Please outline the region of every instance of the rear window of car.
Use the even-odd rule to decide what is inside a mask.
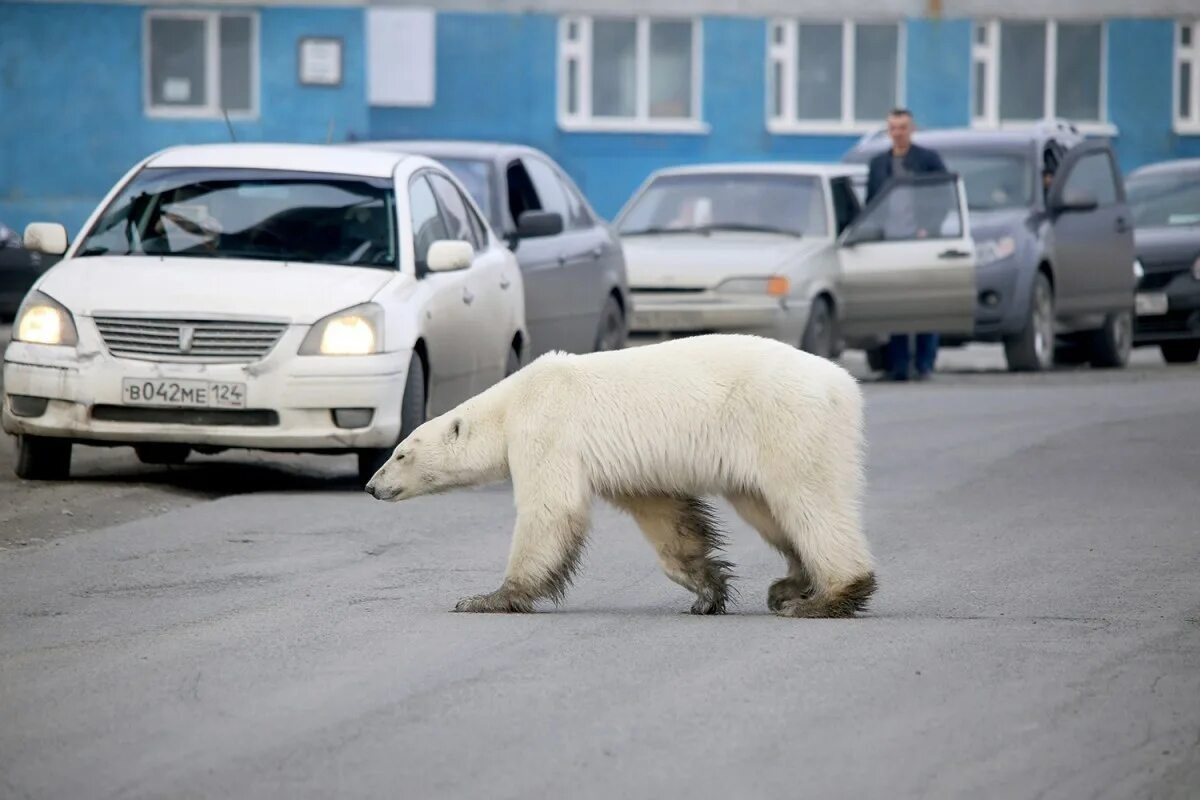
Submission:
[[[136,255],[269,260],[396,269],[398,265],[397,220],[392,182],[385,178],[249,169],[197,168],[147,168],[136,175],[107,206],[94,226],[86,234],[76,255]]]

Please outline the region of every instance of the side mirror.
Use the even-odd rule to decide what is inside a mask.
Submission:
[[[1087,191],[1074,191],[1062,194],[1054,210],[1061,212],[1084,212],[1093,210],[1098,207],[1098,199],[1095,194]]]
[[[525,211],[520,216],[517,222],[517,235],[518,239],[552,236],[559,234],[565,229],[562,216],[559,212],[536,211]]]
[[[469,267],[474,257],[474,248],[469,242],[458,240],[438,240],[431,244],[427,254],[426,261],[427,268],[432,272],[441,272],[461,270]]]
[[[25,249],[50,255],[62,255],[68,247],[68,235],[64,226],[57,223],[43,223],[29,223],[24,232],[23,241]]]
[[[885,234],[882,226],[876,223],[864,223],[857,225],[851,225],[848,232],[843,240],[843,245],[849,247],[863,243],[879,242],[885,240]]]

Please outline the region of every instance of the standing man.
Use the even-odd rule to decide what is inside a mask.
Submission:
[[[891,178],[915,174],[945,172],[945,165],[936,151],[912,143],[913,118],[909,109],[895,108],[888,114],[887,125],[892,147],[872,159],[869,166],[867,197],[868,204]],[[891,380],[907,381],[913,366],[917,380],[927,380],[933,371],[938,347],[938,335],[934,333],[917,333],[916,339],[915,365],[911,355],[909,333],[891,335],[886,348],[887,375]],[[916,209],[909,206],[892,210],[906,217],[901,226],[916,229]],[[919,238],[925,232],[917,230],[916,234]]]

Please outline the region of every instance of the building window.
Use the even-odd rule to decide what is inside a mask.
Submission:
[[[1177,23],[1175,37],[1174,101],[1176,129],[1181,132],[1200,133],[1200,44],[1197,40],[1200,35],[1200,19]]]
[[[768,128],[774,132],[835,132],[863,130],[879,126],[891,108],[903,104],[904,35],[902,25],[885,22],[799,22],[792,20],[774,20],[768,27]]]
[[[974,125],[991,128],[1011,122],[1028,122],[1050,118],[1063,118],[1083,125],[1105,123],[1105,84],[1106,40],[1104,24],[1099,22],[1015,21],[978,22],[974,28],[971,71],[972,79],[971,115]]]
[[[156,116],[202,117],[221,117],[226,111],[231,117],[254,117],[258,110],[258,19],[256,14],[182,11],[152,11],[145,14],[143,45],[145,106],[148,114]]]
[[[703,130],[700,109],[701,58],[700,26],[695,20],[683,18],[619,17],[572,17],[561,19],[559,29],[559,124],[566,129],[690,131]]]

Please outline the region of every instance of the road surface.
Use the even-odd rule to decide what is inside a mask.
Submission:
[[[452,615],[454,600],[499,585],[514,515],[507,485],[388,505],[354,489],[351,459],[220,455],[169,469],[139,466],[129,450],[81,451],[72,483],[34,485],[0,477],[0,798],[270,797],[535,798],[753,798],[848,797],[1195,798],[1200,782],[1200,368],[1167,368],[1149,351],[1125,371],[1007,376],[993,347],[945,352],[944,371],[930,384],[867,384],[869,457],[868,535],[879,561],[880,589],[870,613],[856,620],[787,620],[766,614],[764,593],[783,563],[723,505],[741,596],[727,617],[692,618],[688,593],[666,580],[632,521],[599,504],[583,570],[562,607],[527,616]]]

